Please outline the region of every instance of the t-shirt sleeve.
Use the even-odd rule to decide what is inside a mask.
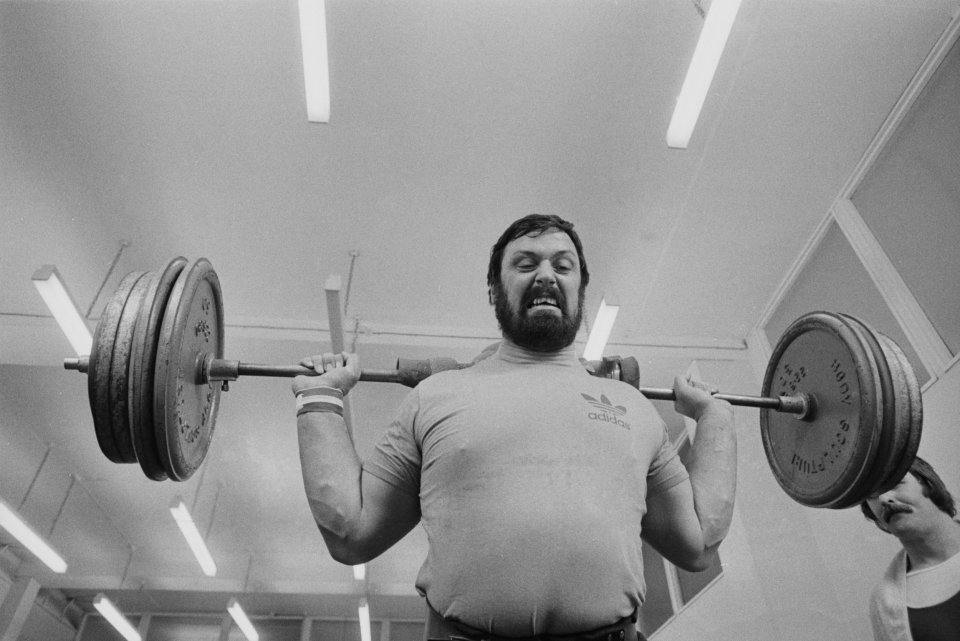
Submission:
[[[681,461],[676,447],[670,440],[665,427],[663,427],[660,446],[651,463],[647,477],[647,495],[650,496],[666,490],[688,479],[689,475]]]
[[[419,496],[422,453],[415,437],[416,420],[419,410],[419,393],[415,388],[406,396],[399,409],[395,418],[376,446],[372,454],[363,463],[364,471],[377,477],[402,491],[415,496]]]

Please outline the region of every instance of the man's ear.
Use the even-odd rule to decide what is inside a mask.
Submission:
[[[488,287],[488,301],[491,306],[495,305],[494,300],[493,291],[491,287]]]

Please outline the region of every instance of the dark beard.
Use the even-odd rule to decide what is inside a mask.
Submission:
[[[577,310],[575,316],[570,318],[565,311],[566,307],[562,293],[555,289],[551,291],[560,303],[561,316],[541,315],[530,316],[526,314],[527,302],[546,290],[533,288],[525,294],[520,303],[522,309],[516,310],[512,309],[502,286],[498,284],[493,289],[495,314],[504,336],[519,346],[538,352],[555,352],[573,344],[582,321],[583,309],[583,291],[579,292]]]

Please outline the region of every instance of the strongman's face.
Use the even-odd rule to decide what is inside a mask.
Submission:
[[[569,345],[574,341],[582,319],[581,268],[576,249],[570,237],[564,231],[554,229],[535,235],[521,236],[506,245],[502,259],[500,284],[492,293],[497,318],[505,336],[519,345],[538,351],[555,351]]]

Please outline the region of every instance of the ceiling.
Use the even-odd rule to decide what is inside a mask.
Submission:
[[[0,0],[0,275],[0,493],[65,553],[71,570],[54,576],[2,531],[0,559],[12,574],[35,576],[44,588],[87,609],[94,593],[107,590],[127,612],[219,611],[235,593],[255,615],[355,616],[356,594],[369,590],[374,618],[419,618],[423,608],[412,587],[426,544],[420,528],[371,565],[366,587],[328,557],[311,520],[300,482],[289,380],[241,377],[222,398],[213,445],[201,470],[185,483],[149,481],[135,465],[110,464],[96,446],[83,375],[62,369],[62,359],[73,355],[29,281],[34,269],[55,263],[93,327],[124,273],[160,269],[172,256],[208,257],[222,285],[227,359],[286,365],[330,345],[324,283],[340,275],[346,340],[370,368],[392,368],[397,357],[449,356],[466,361],[499,336],[484,286],[488,250],[507,223],[530,212],[556,213],[574,222],[584,241],[592,279],[586,307],[594,311],[602,296],[622,307],[608,351],[639,357],[644,384],[663,387],[694,353],[742,359],[746,339],[890,110],[957,9],[957,1],[744,0],[688,150],[666,148],[666,128],[702,23],[697,3],[668,0],[326,0],[332,114],[328,125],[307,122],[296,2]],[[357,449],[368,452],[406,388],[368,383],[351,394]],[[178,494],[191,508],[219,566],[216,578],[203,577],[166,509]]]

